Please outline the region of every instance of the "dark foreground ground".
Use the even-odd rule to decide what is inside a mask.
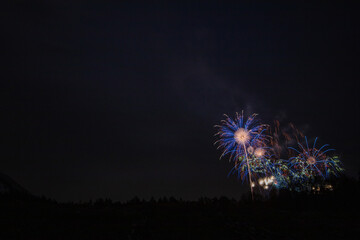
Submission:
[[[268,200],[252,203],[246,200],[236,200],[223,197],[216,199],[203,198],[193,202],[187,202],[170,198],[163,198],[158,200],[142,201],[136,198],[126,203],[115,202],[100,199],[94,202],[82,203],[57,203],[49,199],[8,194],[0,195],[0,239],[145,239],[356,239],[360,239],[359,198],[359,182],[344,183],[341,188],[335,191],[321,194],[296,194],[289,192],[282,193]]]

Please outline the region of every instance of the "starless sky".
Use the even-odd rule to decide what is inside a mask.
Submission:
[[[359,20],[357,8],[349,3],[307,3],[288,1],[273,3],[266,1],[245,2],[237,1],[177,1],[160,2],[138,1],[8,1],[1,6],[1,57],[2,61],[0,105],[1,115],[0,171],[10,176],[34,194],[47,196],[62,201],[75,201],[108,197],[114,200],[128,200],[136,195],[142,198],[169,196],[196,199],[201,196],[213,197],[217,196],[240,197],[248,188],[234,177],[226,178],[231,165],[227,160],[218,160],[220,152],[213,147],[215,130],[213,126],[219,123],[224,113],[234,116],[235,112],[244,109],[246,114],[258,113],[263,122],[271,124],[276,118],[285,125],[291,121],[311,139],[319,136],[319,144],[330,144],[341,156],[348,174],[356,177],[360,167],[358,155],[359,117]]]

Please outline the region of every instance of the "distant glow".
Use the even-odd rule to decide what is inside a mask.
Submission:
[[[269,176],[271,177],[267,177],[259,179],[259,182],[258,180],[260,187],[261,185],[264,189],[268,189],[269,187],[270,186],[274,184],[275,184],[275,177],[273,176]]]
[[[330,184],[328,184],[324,186],[326,190],[333,191],[333,186]]]

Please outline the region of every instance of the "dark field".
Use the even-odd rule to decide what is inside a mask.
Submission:
[[[80,203],[58,203],[52,200],[25,195],[1,194],[1,224],[0,239],[167,239],[357,239],[360,233],[359,206],[359,182],[346,180],[340,188],[334,191],[320,194],[303,194],[288,192],[282,192],[265,201],[258,200],[253,203],[247,199],[237,200],[224,197],[212,199],[202,198],[197,201],[184,201],[172,198],[145,201],[135,198],[125,203],[113,202],[108,199],[99,199],[94,202]]]

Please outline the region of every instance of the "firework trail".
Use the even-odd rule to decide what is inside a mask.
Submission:
[[[277,120],[274,121],[274,126],[270,129],[270,133],[272,137],[270,139],[270,145],[273,151],[273,154],[276,159],[281,159],[279,158],[288,159],[290,152],[288,146],[290,146],[294,144],[295,143],[299,142],[299,138],[304,138],[304,134],[293,125],[295,124],[290,123],[290,124],[284,127],[280,128],[280,122]]]
[[[249,180],[252,197],[253,200],[253,189],[254,185],[251,178],[256,177],[258,169],[260,169],[258,162],[262,162],[261,159],[264,159],[267,137],[264,133],[267,130],[268,126],[264,124],[260,124],[254,119],[258,114],[254,114],[249,117],[245,121],[243,112],[240,114],[236,113],[236,117],[234,120],[225,115],[226,119],[221,121],[222,124],[216,126],[219,130],[217,134],[216,134],[220,139],[214,143],[218,145],[218,149],[222,148],[224,153],[219,157],[229,156],[229,161],[234,161],[235,166],[230,173],[237,171],[239,176],[244,180],[244,179],[248,178]]]
[[[290,123],[284,127],[280,127],[280,122],[275,119],[274,124],[270,130],[271,137],[270,139],[270,143],[272,154],[270,169],[271,174],[274,178],[273,183],[276,188],[289,188],[292,184],[292,180],[297,177],[292,170],[288,165],[288,160],[292,153],[292,150],[289,149],[289,146],[295,143],[299,142],[299,138],[303,138],[304,134],[294,126],[294,124]]]

